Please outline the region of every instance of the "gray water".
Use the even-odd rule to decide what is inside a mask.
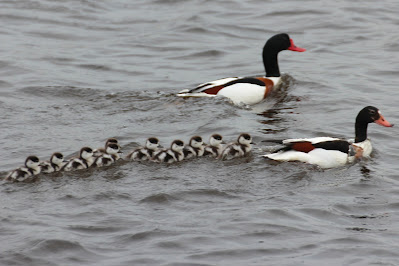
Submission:
[[[236,1],[182,0],[114,1],[75,0],[57,1],[0,1],[0,176],[21,165],[28,155],[35,154],[45,161],[55,150],[69,156],[84,146],[100,147],[108,137],[118,137],[125,153],[144,143],[146,137],[157,136],[165,147],[177,137],[187,142],[192,135],[200,135],[207,140],[212,133],[222,134],[227,141],[232,141],[242,132],[250,132],[256,144],[251,156],[224,162],[201,158],[170,165],[128,162],[105,168],[61,174],[41,175],[34,182],[16,183],[0,181],[0,265],[398,265],[399,257],[399,189],[397,128],[384,128],[374,124],[369,125],[369,134],[374,146],[372,157],[341,168],[325,170],[299,163],[274,163],[259,157],[274,147],[264,140],[303,137],[330,136],[354,138],[354,118],[365,105],[377,106],[389,122],[398,123],[399,26],[397,1]],[[306,53],[282,52],[279,57],[280,69],[284,74],[284,86],[267,101],[251,107],[237,107],[222,99],[181,99],[174,96],[176,92],[203,82],[224,77],[264,74],[261,54],[264,42],[278,32],[288,32],[297,45],[307,49]]]

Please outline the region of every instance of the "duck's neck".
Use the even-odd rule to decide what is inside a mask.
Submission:
[[[271,50],[266,47],[264,48],[263,57],[263,61],[266,73],[266,77],[280,77],[280,73],[278,63],[278,51]]]
[[[356,122],[355,125],[355,143],[358,143],[363,141],[367,139],[367,131],[368,123],[362,122]]]

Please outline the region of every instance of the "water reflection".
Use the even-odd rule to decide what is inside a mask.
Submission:
[[[265,102],[265,104],[260,107],[256,107],[253,109],[256,113],[258,117],[262,118],[258,120],[260,124],[267,125],[267,128],[262,128],[262,132],[265,134],[271,134],[280,133],[288,129],[284,122],[288,121],[285,114],[289,113],[293,113],[295,108],[296,108],[295,104],[289,104],[294,103],[300,100],[297,96],[290,95],[289,91],[295,87],[295,81],[292,77],[285,73],[282,77],[282,85],[278,89],[273,91],[269,98]],[[260,108],[264,108],[261,111]]]
[[[364,178],[366,179],[370,179],[371,177],[371,170],[369,169],[364,165],[362,167],[361,165],[360,171]]]

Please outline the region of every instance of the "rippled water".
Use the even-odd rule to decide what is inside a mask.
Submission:
[[[35,154],[44,160],[57,150],[69,156],[84,146],[100,147],[108,137],[117,137],[126,152],[139,145],[149,136],[157,136],[165,147],[175,138],[186,140],[197,134],[207,139],[215,132],[222,134],[226,140],[234,140],[240,132],[250,132],[256,145],[250,157],[224,162],[203,158],[170,165],[143,163],[122,163],[106,168],[70,173],[42,176],[30,183],[0,183],[0,264],[7,265],[398,265],[399,178],[397,128],[383,128],[373,124],[368,127],[375,148],[371,159],[341,168],[324,170],[298,163],[272,163],[259,157],[272,148],[266,140],[298,137],[333,136],[352,138],[354,134],[354,119],[360,109],[367,105],[378,106],[390,123],[397,123],[399,36],[397,32],[399,7],[396,1],[237,1],[181,0],[115,1],[68,0],[64,1],[0,1],[0,124],[0,175],[22,164],[28,155]],[[279,57],[280,68],[284,75],[284,86],[267,101],[250,108],[233,106],[223,99],[181,99],[174,96],[176,92],[203,82],[229,76],[262,74],[263,70],[261,51],[266,40],[278,32],[288,32],[297,45],[308,49],[305,53],[282,52]]]

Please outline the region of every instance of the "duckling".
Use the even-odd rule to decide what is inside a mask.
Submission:
[[[96,158],[93,164],[93,166],[99,167],[104,166],[108,166],[114,163],[121,158],[119,154],[123,152],[120,151],[120,147],[118,144],[114,143],[108,143],[105,150],[105,153],[104,153]]]
[[[94,156],[97,157],[105,153],[106,149],[108,143],[112,143],[119,144],[118,140],[115,138],[108,138],[105,143],[104,147],[102,147],[98,148],[93,151]]]
[[[252,141],[252,137],[248,134],[246,133],[242,133],[244,134],[240,134],[236,142],[228,144],[224,149],[222,153],[219,157],[222,160],[228,159],[227,160],[247,155],[251,150],[252,146],[251,145]]]
[[[150,160],[153,156],[159,150],[160,146],[159,141],[156,137],[151,137],[146,140],[145,146],[143,147],[138,148],[129,153],[126,157],[127,160],[139,161],[143,161]]]
[[[60,171],[63,166],[68,162],[66,161],[65,161],[62,153],[56,152],[52,154],[49,161],[45,161],[40,163],[41,171],[43,173],[52,173],[58,171]]]
[[[14,181],[23,181],[30,177],[37,175],[40,173],[41,169],[39,165],[40,164],[39,159],[37,156],[28,156],[25,161],[24,166],[26,167],[21,167],[16,169],[12,171],[7,175],[5,179],[7,180]]]
[[[84,147],[80,149],[79,157],[77,158],[73,158],[68,161],[61,170],[68,171],[78,170],[82,169],[86,169],[90,167],[94,162],[95,158],[93,155],[93,150],[89,147]]]
[[[181,161],[184,159],[184,155],[183,151],[184,147],[184,142],[180,140],[174,140],[171,144],[171,145],[170,149],[162,150],[154,154],[153,158],[150,160],[157,162],[162,162],[171,163]]]
[[[220,156],[223,150],[223,145],[222,145],[224,142],[221,135],[217,134],[214,134],[210,137],[209,144],[205,146],[204,156],[208,156],[216,158]]]
[[[183,150],[184,155],[184,159],[187,159],[195,157],[203,156],[204,152],[204,143],[201,137],[199,136],[193,136],[190,140],[188,145],[185,146]]]

